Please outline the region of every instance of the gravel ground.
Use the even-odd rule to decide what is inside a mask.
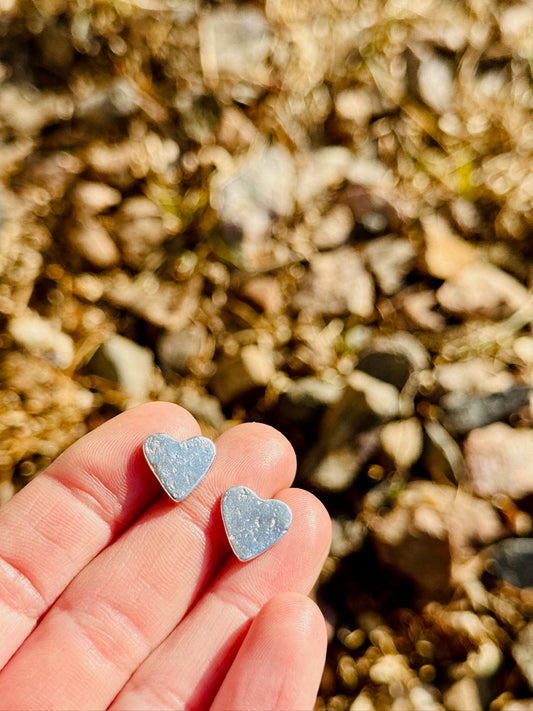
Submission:
[[[272,423],[288,436],[300,457],[297,483],[319,495],[330,511],[334,532],[332,549],[314,593],[329,623],[330,647],[316,709],[336,711],[531,711],[533,707],[533,349],[531,280],[533,272],[533,5],[525,2],[422,0],[416,3],[370,0],[270,0],[241,3],[194,0],[0,0],[0,439],[0,503],[6,501],[73,441],[119,412],[145,400],[168,399],[191,409],[211,438],[236,423],[250,419]]]

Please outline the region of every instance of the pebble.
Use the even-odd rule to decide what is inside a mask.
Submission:
[[[502,362],[486,357],[475,357],[468,360],[448,363],[443,363],[436,365],[433,371],[437,383],[444,391],[471,394],[499,393],[511,389],[515,383],[512,373],[506,368]]]
[[[374,546],[381,561],[413,581],[420,589],[431,594],[437,594],[447,589],[452,581],[452,562],[466,559],[481,546],[489,544],[504,535],[505,530],[491,505],[453,487],[422,481],[412,481],[399,493],[392,511],[381,516],[369,506],[365,506],[364,517],[371,533]]]
[[[418,87],[420,95],[424,102],[438,114],[442,114],[451,110],[454,96],[454,65],[450,61],[433,54],[424,59],[420,64],[418,71]]]
[[[446,220],[436,215],[427,215],[422,220],[422,225],[424,232],[425,248],[424,257],[428,273],[440,279],[448,279],[457,275],[468,265],[479,261],[480,257],[474,247],[454,233]]]
[[[442,484],[451,482],[457,484],[463,480],[465,464],[462,452],[458,444],[441,423],[436,420],[427,420],[424,424],[424,429],[426,436],[426,445],[424,453],[424,462],[433,480]]]
[[[466,477],[474,493],[486,499],[500,493],[508,495],[511,499],[518,500],[533,494],[533,431],[523,428],[513,428],[505,423],[497,422],[470,432],[465,441],[464,446],[466,465]]]
[[[264,85],[268,83],[270,75],[269,59],[274,46],[274,37],[271,29],[262,12],[255,7],[221,7],[201,15],[199,23],[200,56],[204,75],[210,84],[218,83],[219,78],[227,78]]]
[[[119,335],[113,335],[100,346],[87,365],[87,371],[117,384],[122,389],[133,397],[135,402],[142,402],[149,399],[152,383],[154,362],[152,350],[139,345],[131,340]]]
[[[493,545],[487,552],[487,556],[490,563],[490,567],[496,576],[520,588],[533,588],[533,538],[508,538]]]
[[[533,691],[533,622],[529,622],[520,632],[517,639],[512,646],[512,653],[521,672],[524,678],[527,682],[531,691]]]
[[[523,409],[528,407],[530,403],[531,388],[527,386],[514,386],[502,392],[496,392],[481,396],[476,396],[462,392],[453,392],[444,396],[439,403],[443,410],[442,422],[449,431],[456,435],[463,435],[473,430],[508,418]]]
[[[365,250],[365,254],[371,270],[381,291],[388,296],[396,294],[404,284],[404,280],[414,267],[417,255],[414,245],[407,239],[391,236],[382,236],[369,242]]]
[[[43,357],[51,363],[61,369],[67,369],[72,365],[74,358],[74,344],[71,338],[60,330],[57,324],[28,309],[22,315],[12,318],[8,325],[8,331],[17,343],[27,349],[31,354]]]
[[[92,265],[95,269],[106,269],[116,266],[120,263],[120,253],[118,248],[103,225],[95,218],[89,217],[77,222],[69,232],[68,237],[69,241],[73,248],[81,257]]]
[[[303,279],[293,301],[293,306],[298,310],[330,316],[338,316],[351,313],[364,318],[370,318],[374,311],[375,293],[372,279],[366,270],[358,253],[350,247],[344,247],[332,251],[320,253],[312,257],[309,270]]]
[[[466,676],[452,684],[446,691],[443,696],[444,705],[447,711],[483,711],[483,707],[481,701],[477,681],[471,677]]]
[[[123,202],[116,215],[115,224],[116,238],[126,263],[137,268],[145,266],[146,259],[154,249],[160,246],[168,237],[170,233],[160,209],[152,200],[142,196],[128,198]]]
[[[222,223],[222,236],[232,256],[232,260],[251,270],[260,265],[268,246],[268,238],[273,220],[277,217],[289,217],[294,211],[294,193],[296,177],[292,156],[287,149],[277,143],[269,147],[259,149],[255,146],[244,157],[233,161],[228,155],[226,160],[220,161],[210,180],[210,201]]]
[[[159,362],[164,370],[171,371],[184,375],[188,373],[190,360],[198,356],[201,348],[206,336],[204,329],[200,326],[196,326],[192,325],[181,330],[173,331],[165,331],[158,337],[156,345],[156,351]]]
[[[423,446],[423,431],[419,420],[415,417],[404,420],[390,422],[384,425],[381,430],[380,435],[381,442],[384,452],[394,461],[397,468],[401,471],[407,470],[416,463],[422,454]]]
[[[329,407],[337,402],[342,392],[343,385],[341,379],[325,380],[316,376],[309,376],[290,381],[290,385],[286,391],[280,394],[278,406],[279,417],[286,421],[306,423],[313,421]]]
[[[526,305],[529,297],[528,290],[515,278],[490,264],[482,262],[467,265],[453,277],[449,278],[436,292],[437,301],[443,308],[456,315],[464,317],[471,316],[484,316],[495,319],[505,318]]]
[[[243,347],[235,357],[229,357],[221,361],[215,374],[210,382],[210,387],[223,406],[231,404],[236,399],[244,396],[257,388],[265,387],[275,374],[275,369],[272,350],[261,346],[252,344]]]
[[[313,244],[320,250],[334,249],[343,246],[348,240],[355,224],[353,214],[348,206],[342,204],[338,204],[333,206],[329,212],[322,218],[312,235]]]
[[[433,310],[438,305],[434,291],[428,290],[409,292],[403,296],[402,303],[403,309],[405,313],[414,323],[416,327],[436,332],[442,332],[446,326],[446,320],[443,315]]]
[[[282,312],[284,304],[284,297],[280,283],[278,279],[272,276],[264,275],[254,276],[244,284],[242,288],[242,294],[254,304],[264,311],[268,315],[278,314]]]
[[[118,190],[104,183],[91,181],[81,180],[77,182],[72,194],[72,202],[79,213],[84,213],[88,215],[92,215],[97,214],[114,206],[120,203],[122,196]]]

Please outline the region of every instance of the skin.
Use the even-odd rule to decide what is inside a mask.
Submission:
[[[227,431],[216,440],[217,454],[210,472],[187,498],[176,504],[165,495],[144,460],[141,443],[151,432],[163,432],[181,440],[201,433],[193,416],[175,404],[149,403],[123,413],[78,441],[0,510],[0,709],[104,709],[135,711],[139,709],[178,709],[228,711],[313,709],[326,650],[325,622],[318,608],[308,597],[330,546],[330,520],[322,504],[306,491],[289,488],[295,475],[295,456],[287,440],[274,429],[262,424],[242,424]],[[220,497],[228,487],[241,484],[252,488],[261,498],[277,498],[288,503],[294,513],[291,528],[276,544],[252,561],[240,563],[230,551],[220,514]]]

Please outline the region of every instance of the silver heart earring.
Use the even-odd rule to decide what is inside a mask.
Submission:
[[[234,486],[225,491],[221,500],[221,512],[225,529],[231,548],[238,559],[243,562],[251,560],[275,544],[289,529],[292,519],[292,511],[286,503],[273,499],[263,500],[250,489],[244,486]]]
[[[148,436],[143,442],[143,450],[147,463],[166,493],[176,502],[183,500],[200,482],[204,478],[211,466],[215,457],[216,449],[213,441],[203,436],[197,436],[181,441],[177,440],[166,434],[156,433]]]

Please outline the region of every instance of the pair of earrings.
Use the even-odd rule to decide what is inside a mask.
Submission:
[[[244,562],[250,560],[266,550],[279,540],[286,532],[291,524],[292,512],[288,505],[283,502],[273,499],[263,500],[246,486],[234,486],[227,489],[221,498],[221,510],[224,526],[231,548],[238,559]],[[167,434],[158,433],[149,435],[144,441],[143,450],[147,463],[167,494],[176,502],[183,500],[200,482],[206,475],[214,460],[216,452],[214,441],[200,435],[179,442]]]

